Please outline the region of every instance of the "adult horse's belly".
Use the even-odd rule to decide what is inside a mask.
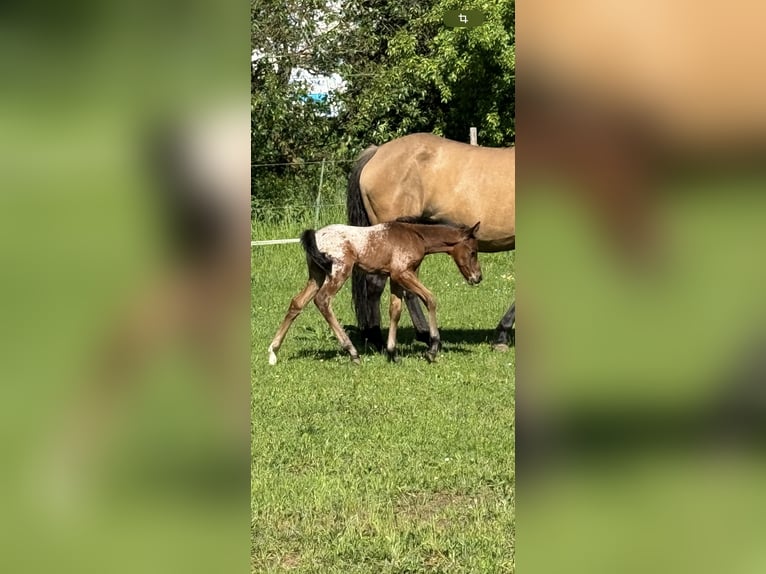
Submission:
[[[515,224],[514,209],[511,201],[504,204],[497,202],[493,206],[493,202],[474,202],[462,208],[459,205],[453,208],[441,210],[435,210],[427,215],[437,219],[442,219],[469,226],[481,222],[477,235],[480,251],[485,252],[503,251],[513,249],[515,245]]]
[[[496,252],[507,251],[515,249],[515,236],[511,237],[507,237],[491,240],[479,240],[479,251],[484,252]]]

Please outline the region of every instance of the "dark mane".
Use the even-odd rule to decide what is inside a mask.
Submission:
[[[434,225],[444,225],[459,229],[464,229],[466,226],[458,224],[446,219],[434,219],[424,216],[406,216],[404,217],[400,217],[395,220],[397,222],[413,224]]]

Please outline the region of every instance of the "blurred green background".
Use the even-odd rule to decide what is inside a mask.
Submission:
[[[0,377],[3,381],[0,416],[5,456],[0,502],[4,513],[2,571],[115,572],[190,572],[239,571],[248,567],[248,470],[245,441],[235,447],[209,403],[209,388],[189,383],[203,377],[187,357],[172,354],[150,366],[137,389],[95,432],[94,443],[105,443],[87,464],[68,459],[58,446],[73,407],[82,401],[89,367],[100,340],[139,289],[174,264],[164,247],[165,224],[158,208],[148,140],[156,127],[233,104],[248,110],[248,11],[244,2],[159,2],[101,3],[77,0],[70,2],[14,2],[6,4],[0,28],[0,126],[0,322]],[[247,393],[247,356],[243,353],[243,391]],[[241,336],[246,349],[246,324]]]

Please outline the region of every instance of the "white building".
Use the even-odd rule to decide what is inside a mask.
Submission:
[[[315,101],[321,102],[331,100],[332,95],[338,93],[343,93],[346,88],[346,83],[339,74],[333,73],[329,75],[317,74],[303,68],[297,67],[291,69],[289,83],[300,83],[307,87],[308,93],[308,97]],[[278,69],[277,59],[270,55],[257,50],[253,50],[251,57],[251,63],[263,60],[271,63],[274,69]],[[330,117],[338,116],[339,108],[337,104],[331,102],[330,110],[326,115]]]

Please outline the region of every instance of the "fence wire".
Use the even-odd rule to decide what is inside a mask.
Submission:
[[[294,162],[257,163],[251,163],[251,167],[265,167],[288,166],[296,167],[298,168],[304,165],[317,164],[324,164],[351,163],[355,161],[354,159],[332,159],[328,160],[310,160]]]
[[[253,163],[251,202],[251,247],[297,243],[300,233],[307,228],[315,229],[333,223],[346,223],[345,199],[348,174],[348,169],[339,165],[353,163],[353,159],[337,159],[330,159],[293,162]],[[286,174],[273,169],[280,166],[290,168]]]

